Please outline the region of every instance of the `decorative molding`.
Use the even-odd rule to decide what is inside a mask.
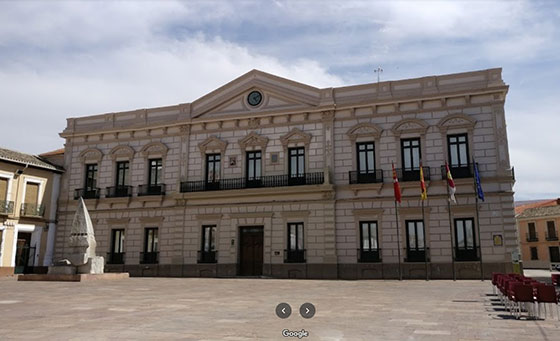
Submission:
[[[144,157],[155,156],[162,156],[162,157],[166,155],[168,151],[168,147],[162,143],[160,142],[151,142],[144,146],[141,150],[141,152]]]
[[[311,135],[304,132],[297,128],[292,129],[289,133],[288,133],[280,137],[281,142],[284,147],[286,147],[291,143],[304,143],[306,147],[308,147],[311,141],[312,136]]]
[[[116,225],[127,224],[130,222],[130,218],[107,218],[106,221],[107,224],[112,225]]]
[[[210,136],[204,141],[198,144],[198,146],[202,154],[207,154],[205,153],[209,150],[220,150],[222,154],[224,154],[228,143],[214,136]]]
[[[260,149],[264,152],[267,146],[269,139],[266,137],[260,135],[255,132],[251,132],[245,137],[239,140],[238,143],[243,151],[244,151],[249,147],[260,147]]]
[[[310,211],[284,211],[280,213],[283,218],[304,217],[308,217],[310,215]]]
[[[417,119],[411,118],[407,118],[409,119],[404,119],[396,123],[391,129],[391,130],[395,136],[399,136],[404,133],[417,133],[422,135],[426,134],[428,128],[428,124],[424,121]]]
[[[451,114],[441,119],[437,125],[441,133],[445,134],[451,128],[465,128],[469,131],[472,131],[474,128],[477,121],[467,115],[463,114]]]
[[[350,128],[346,133],[349,137],[353,144],[357,139],[357,138],[366,136],[374,139],[378,139],[382,133],[382,129],[376,125],[371,123],[360,123]]]
[[[354,216],[378,216],[383,215],[384,211],[384,209],[382,208],[373,208],[371,209],[354,209],[352,212]]]
[[[221,214],[197,214],[195,217],[196,220],[203,221],[217,221],[221,220],[223,215]]]
[[[274,212],[258,212],[254,213],[232,213],[228,216],[233,219],[248,218],[271,218],[274,214]]]
[[[89,161],[93,161],[100,162],[103,156],[103,154],[99,149],[95,148],[89,148],[82,151],[79,155],[80,159],[84,162]]]
[[[139,220],[142,223],[159,223],[163,222],[164,218],[163,216],[158,216],[160,217],[140,217]]]
[[[119,157],[126,157],[130,159],[134,157],[135,153],[134,148],[133,150],[130,146],[124,145],[114,147],[110,152],[110,155],[113,160],[117,159]]]

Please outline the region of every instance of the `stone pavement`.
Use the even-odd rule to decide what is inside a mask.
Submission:
[[[514,320],[494,303],[490,281],[384,281],[380,280],[342,281],[250,279],[155,278],[131,278],[127,280],[73,283],[63,282],[18,282],[13,278],[0,278],[0,340],[20,339],[95,340],[112,339],[261,340],[287,340],[280,335],[283,329],[296,331],[304,329],[309,332],[309,340],[560,340],[560,323],[556,317],[538,321]],[[275,306],[282,301],[292,306],[292,315],[284,321],[275,315]],[[299,314],[299,306],[306,302],[314,303],[316,315],[310,319],[303,319]]]

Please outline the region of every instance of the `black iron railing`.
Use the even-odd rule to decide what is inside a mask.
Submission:
[[[410,181],[419,181],[420,179],[420,168],[418,167],[416,168],[412,168],[408,169],[400,168],[396,169],[397,176],[398,180],[403,182]],[[422,167],[423,171],[424,180],[426,181],[430,180],[431,175],[430,172],[430,167]]]
[[[538,239],[538,234],[536,233],[528,233],[527,231],[526,236],[527,243],[528,242],[536,242],[540,239]]]
[[[166,185],[164,184],[160,184],[156,185],[139,185],[138,188],[138,196],[160,195],[165,195]]]
[[[81,197],[84,199],[98,199],[100,196],[100,190],[99,188],[95,188],[89,189],[81,188],[79,189],[75,189],[74,196],[75,201]]]
[[[559,240],[557,233],[554,231],[551,232],[553,233],[549,233],[549,231],[545,231],[545,237],[547,241],[555,241]]]
[[[324,181],[324,172],[317,172],[315,173],[306,173],[299,176],[291,176],[287,174],[281,175],[262,176],[258,179],[247,180],[246,178],[222,179],[219,181],[210,182],[204,181],[192,181],[182,182],[180,188],[181,192],[196,192],[203,191],[226,190],[242,189],[249,188],[278,187],[289,186],[322,184]]]
[[[140,264],[157,264],[159,261],[159,252],[141,252],[140,255]]]
[[[406,254],[405,262],[423,262],[427,259],[428,263],[430,261],[430,257],[429,248],[419,249],[411,249],[405,248]]]
[[[132,186],[114,186],[112,187],[107,187],[106,190],[106,197],[108,198],[123,197],[131,197],[132,195]]]
[[[284,252],[284,262],[287,263],[305,263],[306,261],[306,251],[305,249],[293,250],[289,250],[285,249]]]
[[[455,247],[455,261],[477,261],[481,258],[479,258],[480,247],[476,247],[468,248],[459,248]]]
[[[358,255],[358,262],[362,263],[379,262],[381,261],[381,256],[380,258],[381,253],[381,249],[363,250],[365,249],[357,249]]]
[[[108,252],[107,255],[106,263],[109,264],[124,264],[125,262],[125,253],[123,252]]]
[[[383,183],[383,171],[380,169],[372,171],[349,171],[349,184],[353,184],[374,183]]]
[[[44,214],[45,209],[44,205],[40,204],[24,203],[21,206],[20,216],[27,217],[42,217]]]
[[[217,255],[218,251],[214,250],[212,251],[198,251],[198,255],[197,259],[198,263],[217,263]]]
[[[464,178],[471,178],[474,176],[474,172],[473,163],[468,163],[470,164],[462,165],[449,165],[449,168],[453,179]],[[441,168],[442,179],[444,180],[448,178],[447,177],[446,169],[445,165],[442,165]],[[478,162],[477,165],[478,167]]]
[[[12,201],[0,200],[0,214],[5,214],[3,215],[12,214],[14,210],[14,201]]]

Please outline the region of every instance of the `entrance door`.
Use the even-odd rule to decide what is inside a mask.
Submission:
[[[18,232],[18,235],[16,245],[15,273],[28,273],[33,264],[33,260],[35,255],[35,248],[30,247],[31,241],[31,233]]]
[[[239,274],[243,276],[258,276],[262,275],[263,265],[263,227],[240,227],[240,267]]]

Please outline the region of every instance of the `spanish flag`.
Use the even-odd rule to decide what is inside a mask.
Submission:
[[[401,204],[401,195],[400,186],[398,180],[397,174],[393,162],[392,165],[393,178],[394,190],[395,201]]]
[[[421,200],[426,200],[427,198],[427,191],[424,179],[422,163],[420,163],[420,177],[421,195]]]

